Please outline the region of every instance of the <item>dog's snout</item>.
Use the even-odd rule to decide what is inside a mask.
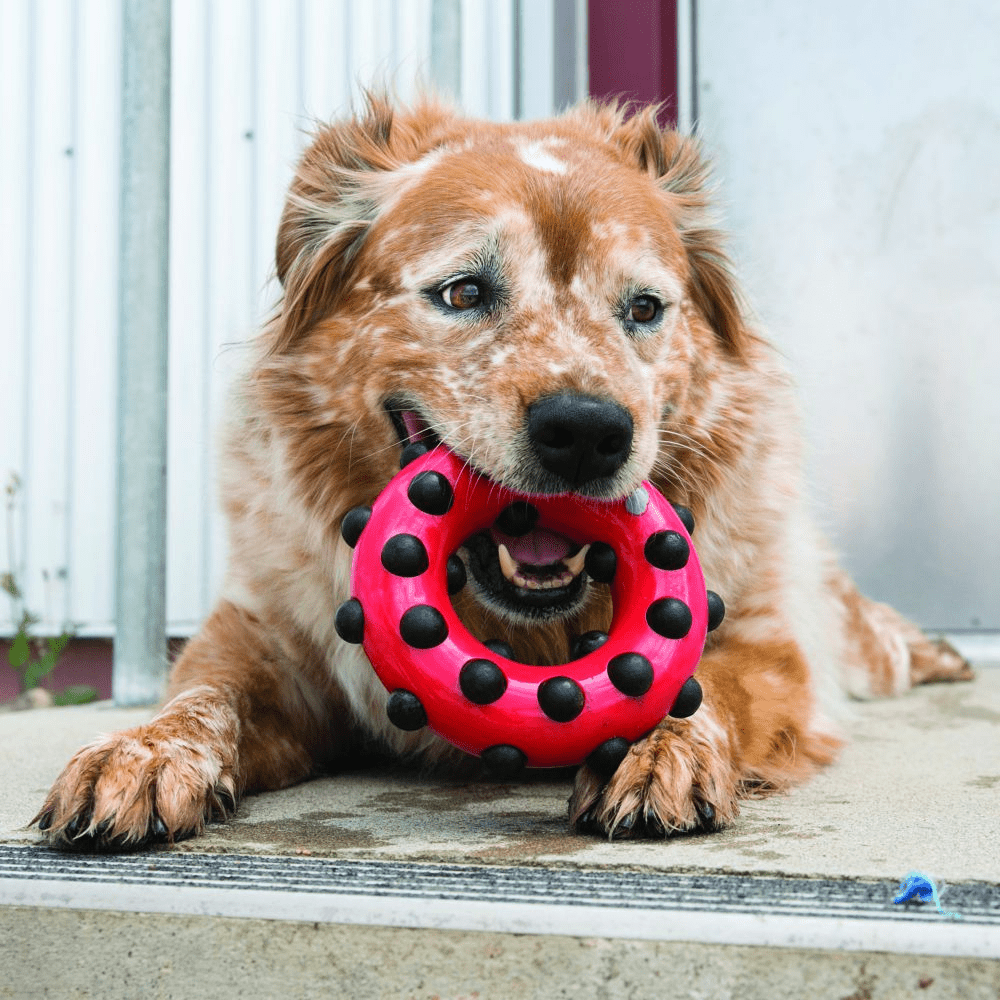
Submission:
[[[560,477],[573,489],[595,480],[610,477],[618,471],[629,457],[633,438],[633,421],[630,412],[616,402],[583,394],[564,392],[539,399],[529,407],[527,415],[527,430],[532,449],[545,470]]]

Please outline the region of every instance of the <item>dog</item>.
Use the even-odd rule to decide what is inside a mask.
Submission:
[[[297,166],[278,231],[275,264],[283,295],[232,395],[224,436],[220,491],[230,530],[229,566],[218,604],[174,665],[165,707],[146,725],[95,740],[69,761],[34,820],[51,844],[117,850],[186,837],[231,814],[244,794],[288,786],[378,748],[425,765],[465,767],[472,759],[428,730],[403,731],[387,721],[387,693],[359,646],[344,642],[334,629],[336,610],[349,594],[352,551],[340,532],[345,513],[373,501],[397,471],[407,446],[442,443],[495,482],[525,493],[575,495],[591,503],[626,497],[645,479],[695,516],[697,549],[708,587],[726,597],[726,619],[708,638],[697,671],[705,702],[690,718],[669,718],[631,746],[610,775],[584,762],[577,772],[567,808],[572,829],[609,837],[642,837],[721,828],[735,820],[741,798],[786,788],[834,760],[841,746],[836,709],[845,698],[899,694],[915,683],[971,677],[963,658],[886,607],[860,595],[811,521],[800,478],[800,448],[793,388],[776,354],[750,319],[711,216],[707,166],[695,140],[657,125],[657,110],[584,103],[547,122],[500,124],[466,118],[430,97],[405,108],[370,93],[358,114],[319,129]],[[505,556],[489,530],[458,550],[469,581],[453,602],[464,625],[480,641],[502,635],[523,664],[567,663],[574,636],[611,627],[610,592],[577,567],[568,585],[552,568]],[[588,539],[556,541],[568,554]]]

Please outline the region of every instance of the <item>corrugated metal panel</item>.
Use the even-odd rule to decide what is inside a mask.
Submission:
[[[0,569],[11,566],[10,545],[31,609],[43,613],[51,627],[71,619],[107,621],[110,611],[114,494],[115,359],[118,183],[119,20],[117,3],[46,0],[38,3],[11,3],[3,7],[0,58],[4,136],[0,175],[3,208],[0,291],[4,314],[0,368],[5,376],[0,413],[0,476],[16,472],[23,482],[16,511],[0,545]],[[9,611],[5,597],[0,622]]]
[[[173,0],[171,151],[170,387],[168,503],[168,620],[172,634],[190,633],[208,610],[224,565],[224,535],[213,492],[215,432],[229,379],[246,354],[244,345],[276,298],[272,269],[273,242],[285,189],[311,123],[343,113],[362,84],[385,81],[404,99],[414,94],[419,79],[434,83],[432,27],[435,8],[454,18],[461,101],[470,112],[501,119],[550,113],[560,91],[553,61],[552,21],[578,0],[452,0]],[[5,114],[0,170],[0,190],[21,194],[0,199],[0,299],[4,304],[0,371],[7,377],[0,399],[0,476],[16,472],[23,482],[10,531],[0,530],[0,573],[14,562],[30,608],[44,614],[43,630],[74,622],[85,635],[113,632],[113,582],[120,70],[120,18],[118,0],[13,0],[0,10],[0,104]],[[10,607],[0,602],[0,633],[11,630]]]

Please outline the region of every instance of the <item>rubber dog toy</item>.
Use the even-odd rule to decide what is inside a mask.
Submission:
[[[718,626],[725,612],[721,598],[707,590],[688,532],[694,527],[689,510],[674,507],[647,482],[627,498],[602,503],[567,494],[540,496],[519,494],[471,471],[467,463],[441,445],[407,463],[370,507],[355,508],[344,517],[340,530],[354,551],[350,599],[339,607],[334,626],[343,640],[360,643],[389,694],[387,709],[390,720],[404,730],[428,728],[505,776],[526,767],[559,767],[587,762],[601,773],[613,773],[633,743],[657,726],[665,715],[690,716],[701,703],[701,688],[692,675],[702,653],[707,631]],[[574,661],[550,668],[514,662],[512,650],[501,642],[479,643],[459,620],[448,597],[466,585],[465,565],[455,551],[474,534],[488,528],[509,508],[537,511],[537,528],[591,541],[584,564],[591,579],[610,584],[614,611],[609,634],[590,632],[576,640]]]

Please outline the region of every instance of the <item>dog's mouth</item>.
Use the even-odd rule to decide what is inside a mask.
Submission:
[[[585,562],[589,546],[538,524],[538,511],[528,503],[518,502],[508,507],[491,527],[472,536],[464,544],[468,565],[482,600],[496,612],[531,619],[560,617],[574,613],[582,603],[587,581]]]
[[[441,443],[440,437],[430,426],[417,409],[404,400],[392,399],[385,404],[385,408],[391,420],[401,445],[403,462],[427,452]]]
[[[550,619],[574,614],[582,605],[588,579],[584,564],[590,545],[552,529],[541,520],[538,509],[528,502],[518,501],[507,507],[490,527],[475,534],[462,543],[466,561],[480,601],[496,613],[525,620]],[[441,443],[441,438],[415,408],[399,401],[391,401],[386,407],[400,441],[403,462],[426,452]]]

